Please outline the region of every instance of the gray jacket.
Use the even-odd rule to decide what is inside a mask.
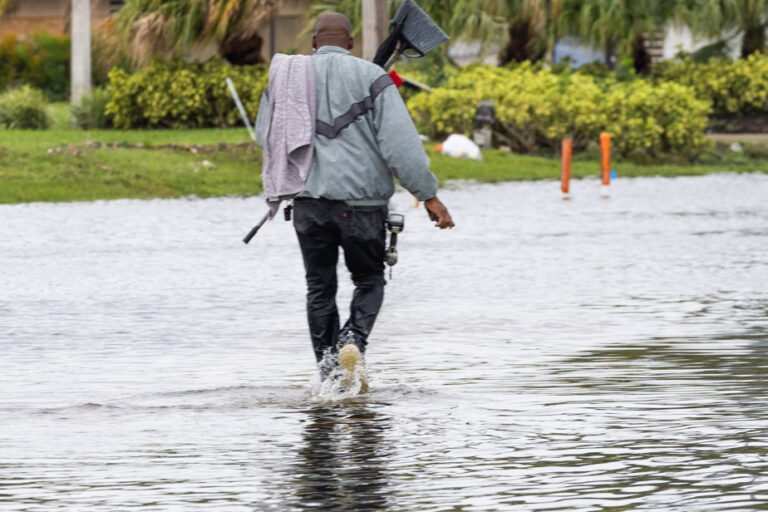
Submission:
[[[312,55],[312,62],[315,74],[316,102],[316,128],[314,152],[308,181],[299,196],[345,201],[351,205],[385,205],[394,192],[394,178],[420,201],[436,196],[438,181],[429,169],[429,161],[412,120],[399,93],[389,77],[380,66],[352,56],[347,50],[333,46],[323,46]],[[260,109],[256,124],[258,133],[264,112]]]

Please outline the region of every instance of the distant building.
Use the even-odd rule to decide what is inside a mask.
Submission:
[[[570,63],[572,67],[577,68],[589,63],[601,61],[605,61],[604,53],[597,48],[591,45],[584,45],[578,38],[572,37],[565,37],[556,42],[553,54],[553,60],[556,65],[567,59]]]
[[[684,25],[672,26],[667,28],[663,39],[663,43],[659,57],[661,60],[672,59],[681,52],[692,53],[700,49],[713,43],[712,40],[694,37],[688,27]],[[727,52],[730,57],[736,59],[740,57],[742,38],[737,37],[730,40],[727,46]]]
[[[69,31],[69,24],[71,0],[24,0],[15,2],[11,8],[0,18],[0,39],[13,35],[22,37],[40,32],[44,32],[56,35],[66,35]],[[91,14],[94,27],[109,18],[111,14],[122,6],[125,0],[91,0]]]
[[[500,48],[497,44],[485,49],[484,50],[480,42],[459,42],[450,44],[448,51],[448,55],[454,63],[460,66],[464,66],[476,62],[480,62],[487,65],[497,66],[499,61],[498,56]]]
[[[694,37],[690,29],[684,25],[670,25],[664,30],[659,31],[646,37],[646,48],[654,61],[673,59],[680,53],[693,53],[700,49],[713,43],[712,40]],[[567,58],[577,68],[588,63],[605,60],[605,55],[603,51],[595,46],[584,44],[576,37],[567,37],[559,40],[555,46],[554,57],[554,62],[558,63]],[[727,54],[734,58],[739,58],[741,42],[740,38],[735,38],[727,45]]]
[[[259,29],[259,33],[264,40],[262,54],[265,59],[269,59],[274,53],[292,51],[305,54],[311,52],[311,36],[300,37],[305,27],[306,21],[306,15],[312,0],[283,0],[274,18],[264,23]]]

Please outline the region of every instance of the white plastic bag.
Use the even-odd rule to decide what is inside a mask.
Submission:
[[[443,142],[441,150],[442,154],[457,158],[465,158],[477,160],[482,160],[482,155],[479,146],[466,136],[457,134],[452,134]]]

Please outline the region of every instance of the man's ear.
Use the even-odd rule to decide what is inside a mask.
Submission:
[[[316,35],[313,34],[312,37],[312,49],[315,50],[317,49]]]
[[[348,50],[352,50],[354,46],[354,38],[349,36],[347,48]]]

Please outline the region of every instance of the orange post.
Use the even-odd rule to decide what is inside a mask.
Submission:
[[[602,185],[606,186],[610,185],[611,167],[611,135],[605,132],[600,134],[601,158],[601,165]]]
[[[568,139],[564,139],[562,142],[561,171],[561,190],[565,198],[569,195],[569,187],[571,175],[572,155],[572,140]]]

